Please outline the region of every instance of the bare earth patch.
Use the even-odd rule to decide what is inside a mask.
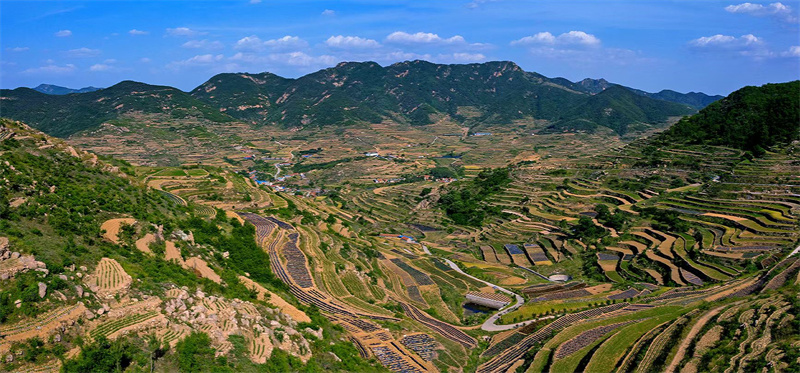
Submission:
[[[110,219],[104,222],[101,226],[101,230],[105,230],[103,237],[107,239],[113,243],[117,244],[119,243],[119,239],[118,235],[122,224],[132,225],[136,223],[136,220],[132,218],[119,218],[115,219]]]

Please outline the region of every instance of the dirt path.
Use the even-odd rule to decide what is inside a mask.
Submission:
[[[708,312],[699,318],[689,332],[686,337],[682,339],[678,348],[677,352],[668,366],[665,370],[665,373],[674,373],[686,354],[688,348],[690,344],[712,317],[718,314],[721,310],[728,305],[723,305]]]
[[[101,224],[101,230],[105,230],[104,237],[113,243],[117,244],[119,243],[119,239],[118,235],[122,224],[132,225],[136,223],[136,220],[132,218],[119,218],[115,219],[110,219]]]

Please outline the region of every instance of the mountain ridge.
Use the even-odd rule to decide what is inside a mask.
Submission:
[[[89,86],[77,89],[70,88],[56,85],[48,84],[43,83],[32,89],[42,93],[54,95],[64,95],[74,93],[84,93],[96,91],[102,89],[97,87]]]
[[[683,99],[680,93],[667,95],[670,99],[690,102],[680,106],[628,87],[646,100],[627,100],[624,106],[641,105],[657,112],[667,110],[669,115],[643,115],[640,109],[608,107],[620,115],[598,121],[598,115],[588,118],[574,110],[615,84],[602,79],[588,79],[575,83],[563,78],[550,78],[535,72],[527,72],[512,61],[446,65],[417,60],[395,63],[384,67],[374,62],[345,62],[296,78],[286,78],[270,73],[219,73],[189,92],[170,87],[127,81],[93,92],[59,96],[46,94],[27,88],[0,90],[4,103],[0,115],[27,122],[48,133],[62,137],[97,127],[106,121],[131,112],[165,113],[177,118],[193,116],[220,123],[238,120],[255,125],[273,125],[289,128],[293,127],[343,125],[361,122],[377,123],[386,120],[425,126],[444,114],[468,126],[504,124],[526,118],[547,120],[563,129],[576,130],[568,124],[589,121],[592,125],[579,128],[608,127],[624,136],[627,129],[658,126],[669,116],[687,115],[696,111],[697,102],[705,103],[706,94],[695,100]],[[617,100],[606,100],[611,105],[622,103]]]

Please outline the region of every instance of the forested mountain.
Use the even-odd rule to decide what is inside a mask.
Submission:
[[[90,86],[78,89],[74,89],[55,85],[47,84],[41,84],[33,89],[39,92],[47,94],[56,95],[64,95],[74,93],[84,93],[96,91],[103,88],[99,88]]]
[[[432,124],[431,114],[446,114],[458,120],[478,123],[501,124],[526,117],[553,121],[568,126],[575,119],[591,122],[591,127],[609,126],[620,134],[624,134],[629,124],[636,122],[655,124],[666,119],[660,112],[667,112],[671,115],[684,115],[692,112],[690,108],[661,101],[642,99],[628,104],[641,105],[635,111],[645,111],[644,115],[630,115],[632,111],[627,108],[614,106],[618,103],[610,99],[610,109],[622,114],[597,122],[597,115],[590,118],[579,115],[575,109],[592,101],[592,90],[562,78],[551,79],[536,73],[526,72],[512,62],[491,62],[479,64],[453,65],[435,64],[423,61],[410,61],[383,67],[373,62],[348,62],[292,80],[281,78],[271,74],[219,74],[191,92],[193,96],[210,104],[222,106],[227,114],[237,118],[261,124],[275,124],[290,127],[304,125],[324,126],[359,121],[378,122],[388,118],[417,125]],[[567,122],[561,122],[566,113],[570,113]]]
[[[760,87],[748,86],[738,90],[721,100],[713,103],[693,116],[681,120],[663,135],[664,140],[727,146],[759,152],[763,152],[763,148],[800,139],[800,80],[785,83],[767,84]]]
[[[602,80],[588,79],[575,83],[563,78],[549,78],[533,72],[526,72],[512,62],[506,61],[456,65],[443,65],[418,60],[398,63],[383,67],[373,62],[347,62],[294,79],[283,78],[270,73],[250,74],[244,73],[216,75],[187,94],[175,88],[125,81],[108,88],[77,95],[48,95],[26,88],[0,91],[3,101],[0,115],[27,122],[39,129],[57,136],[66,136],[91,128],[130,112],[163,113],[176,118],[201,117],[214,122],[226,122],[235,118],[255,125],[275,125],[287,128],[310,126],[317,127],[389,120],[416,125],[430,124],[443,114],[467,125],[503,125],[519,119],[544,119],[560,130],[594,130],[600,126],[609,128],[623,136],[630,129],[644,129],[663,124],[667,117],[690,114],[708,100],[708,96],[694,97],[673,92],[653,94],[621,87]]]
[[[233,120],[217,109],[197,100],[188,94],[172,87],[151,85],[132,81],[123,81],[111,87],[88,93],[63,95],[55,95],[45,94],[29,88],[19,88],[12,90],[1,90],[2,104],[0,108],[0,116],[23,121],[29,123],[36,128],[54,136],[65,137],[80,131],[97,127],[104,122],[129,112],[164,113],[176,118],[195,117],[202,117],[212,121],[223,122]]]

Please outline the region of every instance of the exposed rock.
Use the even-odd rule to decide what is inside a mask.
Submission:
[[[39,282],[38,285],[38,293],[40,297],[40,298],[44,298],[46,296],[47,290],[47,285],[41,282]]]
[[[67,276],[63,274],[59,274],[58,277],[63,280],[66,281],[68,280],[68,277]]]
[[[21,307],[22,301],[21,299],[17,299],[14,303],[15,303],[16,308],[20,308]]]
[[[75,289],[78,297],[83,297],[84,295],[84,291],[82,287],[76,284]]]
[[[97,315],[103,315],[105,313],[105,309],[103,308],[101,308],[96,311]]]

